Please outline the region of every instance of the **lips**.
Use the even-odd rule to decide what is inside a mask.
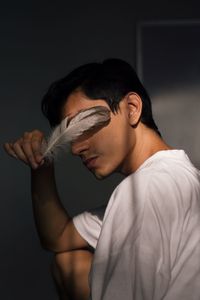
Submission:
[[[94,167],[95,165],[95,164],[97,157],[94,157],[87,159],[82,162],[86,165],[87,169],[88,167],[89,169]]]

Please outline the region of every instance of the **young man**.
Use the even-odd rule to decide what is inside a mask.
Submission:
[[[119,172],[127,176],[115,189],[108,203],[107,207],[85,212],[71,219],[60,202],[55,183],[53,165],[46,165],[40,151],[44,133],[37,130],[27,132],[14,143],[6,143],[5,148],[8,153],[31,166],[33,206],[36,224],[42,245],[55,253],[53,273],[61,299],[86,299],[101,300],[151,300],[177,300],[200,299],[200,191],[199,172],[192,164],[183,150],[172,149],[162,139],[152,116],[151,103],[145,90],[131,66],[125,62],[117,59],[110,59],[100,63],[93,63],[79,67],[64,78],[52,84],[42,101],[42,109],[52,126],[59,124],[67,115],[71,119],[82,110],[101,105],[111,110],[111,118],[108,125],[72,143],[71,148],[73,154],[79,156],[88,169],[100,180],[115,172]]]

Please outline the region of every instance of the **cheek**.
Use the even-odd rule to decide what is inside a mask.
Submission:
[[[108,176],[114,172],[120,171],[122,165],[124,160],[126,157],[126,153],[127,149],[125,145],[124,144],[124,137],[118,133],[100,134],[99,132],[98,137],[98,139],[95,139],[93,144],[94,148],[93,149],[95,153],[99,156],[96,166],[93,171],[96,177],[100,179],[102,179]]]
[[[110,152],[114,153],[118,153],[118,154],[125,151],[128,144],[128,132],[125,124],[121,120],[117,122],[111,122],[113,123],[109,125],[111,126],[106,127],[100,132],[101,136],[100,138],[104,143],[105,147],[107,147]]]
[[[96,150],[100,155],[100,164],[104,169],[108,169],[108,171],[112,171],[109,169],[114,169],[118,167],[122,162],[124,159],[126,155],[127,149],[127,141],[124,137],[120,131],[110,132],[109,131],[100,134],[99,132],[98,141],[95,142]]]
[[[99,149],[99,147],[103,147],[105,149],[101,149],[109,153],[114,153],[123,151],[124,147],[127,143],[127,139],[126,138],[127,134],[127,130],[125,122],[120,118],[114,117],[107,127],[105,127],[95,134],[94,139],[95,137],[95,143],[97,143]]]

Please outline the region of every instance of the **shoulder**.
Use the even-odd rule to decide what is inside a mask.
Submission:
[[[172,225],[178,220],[183,222],[189,212],[194,215],[198,211],[200,195],[200,181],[199,170],[196,169],[183,150],[177,150],[164,153],[150,166],[143,170],[144,172],[148,173],[148,185],[146,191],[147,191],[145,199],[145,212],[151,212],[156,217],[158,222],[162,221]]]
[[[163,205],[163,201],[167,202],[168,204],[184,201],[188,202],[192,195],[200,195],[200,191],[199,172],[192,164],[183,150],[170,150],[166,151],[160,151],[145,161],[141,167],[134,173],[125,178],[116,188],[110,198],[111,202],[117,202],[117,199],[123,198],[125,200],[130,198],[130,201],[137,203],[138,202],[161,202]],[[125,204],[123,203],[119,200],[119,204]],[[170,208],[174,206],[171,204]]]

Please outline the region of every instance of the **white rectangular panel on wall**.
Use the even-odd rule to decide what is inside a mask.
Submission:
[[[146,22],[138,24],[137,37],[137,71],[139,76],[150,95],[152,102],[155,120],[164,138],[172,147],[186,150],[191,159],[196,166],[200,168],[200,21],[193,21]]]

